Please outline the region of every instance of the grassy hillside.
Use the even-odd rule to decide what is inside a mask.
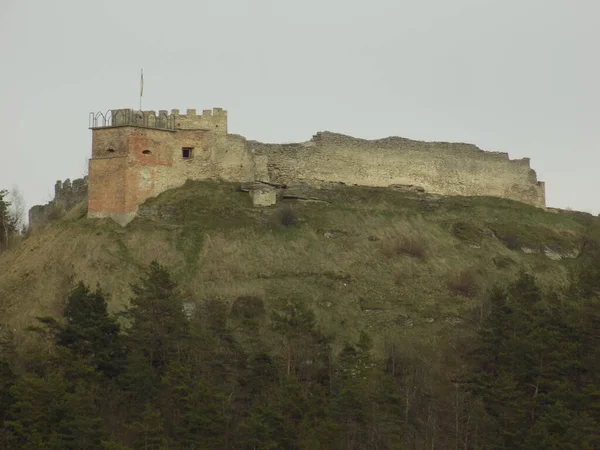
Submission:
[[[361,329],[373,334],[377,349],[390,339],[415,340],[424,345],[445,341],[456,330],[477,321],[484,294],[493,283],[509,279],[522,269],[534,274],[545,286],[563,283],[589,229],[598,219],[579,213],[552,213],[512,201],[489,198],[438,197],[384,189],[341,186],[308,192],[308,196],[319,201],[283,200],[269,208],[253,208],[249,194],[236,191],[236,185],[213,182],[190,182],[150,200],[141,209],[141,215],[124,229],[109,220],[87,220],[83,203],[61,220],[27,239],[17,250],[0,255],[0,319],[17,331],[32,323],[36,315],[59,314],[73,282],[99,283],[110,296],[110,309],[118,310],[129,301],[130,285],[154,258],[169,268],[191,303],[215,298],[234,305],[238,299],[250,296],[262,299],[267,309],[276,308],[288,299],[300,299],[313,309],[321,325],[341,343],[347,339],[356,340]]]

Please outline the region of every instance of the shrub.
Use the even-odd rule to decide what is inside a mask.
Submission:
[[[297,222],[297,218],[295,214],[292,209],[288,206],[283,206],[276,211],[274,217],[276,223],[281,226],[288,227],[295,225]]]
[[[447,286],[450,291],[456,295],[464,296],[469,298],[474,297],[477,293],[479,288],[475,274],[470,270],[465,270],[451,275],[450,276],[447,281]]]
[[[264,302],[261,298],[254,296],[239,296],[234,302],[231,309],[231,314],[235,317],[248,319],[252,319],[264,316],[265,312]]]
[[[502,269],[509,267],[515,264],[514,260],[508,257],[504,256],[496,256],[498,257],[493,257],[492,260],[494,264],[497,268]]]
[[[405,237],[401,238],[396,238],[389,240],[383,242],[383,253],[388,257],[404,254],[415,258],[422,259],[426,258],[426,246],[424,241],[419,237]]]
[[[509,233],[503,237],[503,241],[506,247],[512,250],[514,250],[518,248],[518,238],[515,234]]]
[[[483,232],[482,229],[472,224],[464,222],[455,222],[452,227],[452,232],[454,236],[463,241],[472,242],[481,242]]]

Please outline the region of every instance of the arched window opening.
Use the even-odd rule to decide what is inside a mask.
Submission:
[[[107,151],[109,153],[113,153],[116,151],[112,148],[108,148]]]

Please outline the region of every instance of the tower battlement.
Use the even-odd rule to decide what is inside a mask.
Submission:
[[[220,134],[227,135],[227,112],[221,108],[204,109],[201,114],[197,114],[195,109],[187,109],[186,114],[181,114],[179,109],[172,109],[170,114],[167,110],[159,110],[157,114],[154,110],[113,109],[105,112],[91,112],[89,115],[89,128],[93,129],[128,126],[142,127],[169,130],[200,130],[211,131]]]
[[[187,109],[185,114],[181,114],[179,109],[172,109],[169,116],[174,122],[175,129],[190,129],[209,130],[221,134],[227,134],[227,112],[221,108],[203,109],[201,114],[197,114],[195,109]],[[159,111],[159,115],[162,113],[166,113],[166,111]]]

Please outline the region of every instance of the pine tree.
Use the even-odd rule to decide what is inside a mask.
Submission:
[[[339,355],[335,372],[334,381],[333,413],[336,420],[341,426],[344,439],[349,446],[351,442],[361,442],[365,439],[368,411],[371,399],[370,382],[374,373],[371,352],[372,340],[363,330],[356,345],[346,344]]]
[[[330,352],[329,339],[321,333],[317,326],[314,312],[306,307],[303,303],[296,301],[286,303],[281,309],[272,311],[271,322],[273,329],[283,337],[285,344],[286,376],[291,377],[298,377],[304,380],[314,380],[323,384],[328,381],[329,373],[329,359]],[[306,363],[310,359],[310,365]]]
[[[133,448],[143,450],[165,450],[172,448],[168,439],[165,426],[165,420],[160,411],[147,402],[138,419],[131,424],[125,427],[134,434]]]
[[[172,361],[180,361],[189,338],[189,321],[186,316],[183,307],[183,303],[176,286],[167,270],[154,260],[150,265],[148,270],[138,284],[131,286],[134,296],[131,300],[131,306],[126,309],[123,315],[130,323],[127,333],[130,350],[143,357],[159,374],[163,373],[168,363]]]
[[[83,282],[79,282],[68,298],[64,313],[66,324],[58,329],[56,339],[57,345],[70,349],[107,377],[114,377],[122,372],[125,361],[125,351],[120,332],[120,327],[114,318],[109,316],[107,309],[107,303],[100,287],[93,293]]]
[[[206,448],[222,448],[225,435],[226,423],[224,409],[224,398],[220,397],[217,390],[213,384],[208,383],[195,375],[188,366],[172,363],[168,367],[166,375],[162,379],[168,398],[168,408],[171,418],[171,423],[174,429],[175,440],[185,449]]]
[[[49,372],[44,376],[30,375],[22,376],[9,391],[14,398],[6,424],[12,431],[15,437],[14,448],[29,450],[44,448],[60,450],[73,448],[88,450],[101,448],[101,444],[104,434],[102,423],[95,411],[90,386],[84,383],[77,383],[74,387],[61,371]]]

